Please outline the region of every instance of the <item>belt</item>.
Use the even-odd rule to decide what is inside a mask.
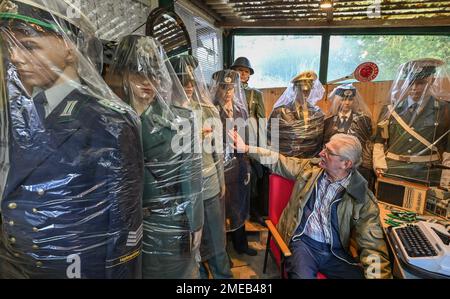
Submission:
[[[439,155],[440,154],[436,154],[424,156],[416,156],[400,155],[394,154],[390,152],[386,153],[386,157],[393,160],[405,162],[422,163],[431,162],[440,160]]]

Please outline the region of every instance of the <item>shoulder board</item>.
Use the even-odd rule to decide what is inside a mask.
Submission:
[[[127,109],[122,106],[124,105],[121,105],[112,101],[105,99],[100,99],[98,102],[99,104],[103,106],[111,109],[122,114],[126,114],[127,110]]]

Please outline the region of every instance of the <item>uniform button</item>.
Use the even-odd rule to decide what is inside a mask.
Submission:
[[[406,151],[409,153],[411,153],[411,150]]]
[[[18,253],[14,253],[14,255],[16,258],[20,257],[20,254]]]
[[[32,249],[36,250],[39,249],[39,246],[35,244],[33,246],[32,244]]]
[[[409,141],[410,142],[414,141],[410,138]]]
[[[15,225],[14,221],[10,220],[12,221],[10,221],[7,223],[11,226],[14,226]]]
[[[16,242],[16,241],[15,237],[10,237],[9,240],[11,244],[15,244]]]
[[[37,262],[36,263],[36,267],[42,267],[43,265],[44,264],[40,261],[39,261]]]
[[[39,211],[35,208],[33,208],[32,211],[33,213],[37,213]]]
[[[45,190],[40,188],[41,189],[37,189],[37,193],[39,196],[43,196],[45,194]]]
[[[17,204],[15,203],[9,203],[8,206],[9,209],[16,209],[17,208]]]
[[[38,232],[39,231],[37,227],[34,227],[32,228],[33,232]]]

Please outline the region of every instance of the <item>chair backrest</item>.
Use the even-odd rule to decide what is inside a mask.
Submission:
[[[295,182],[295,181],[284,178],[275,174],[271,174],[269,177],[269,206],[268,217],[276,227],[277,223],[278,224],[280,217],[290,198]],[[280,266],[280,261],[281,259],[279,251],[276,246],[272,239],[270,246],[271,251],[275,259],[278,266]]]
[[[289,201],[295,182],[274,174],[269,175],[269,211],[268,216],[269,218],[275,226],[278,224],[281,214]],[[274,257],[279,268],[281,259],[280,253],[275,243],[272,238],[270,245],[270,249]],[[317,275],[317,279],[326,279],[326,276],[319,272]]]

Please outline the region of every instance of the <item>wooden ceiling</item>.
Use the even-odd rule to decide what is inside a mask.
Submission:
[[[248,27],[265,28],[285,28],[289,27],[296,28],[333,27],[395,27],[404,26],[408,27],[425,26],[450,26],[450,0],[332,0],[333,4],[332,9],[326,10],[320,7],[321,0],[191,0],[192,3],[215,19],[217,26],[225,28],[244,28]]]

